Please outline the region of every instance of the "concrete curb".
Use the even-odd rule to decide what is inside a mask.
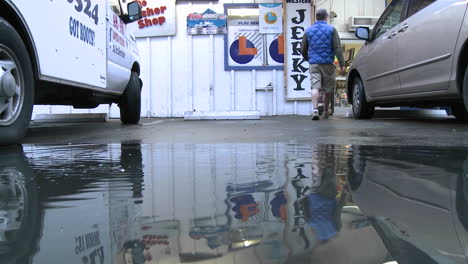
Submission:
[[[33,121],[37,123],[68,123],[91,122],[107,122],[109,119],[107,113],[94,113],[90,114],[36,114]]]
[[[260,120],[260,111],[215,111],[213,112],[185,112],[184,116],[184,120],[188,121],[203,120]]]

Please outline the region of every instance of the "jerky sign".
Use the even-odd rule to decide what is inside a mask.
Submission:
[[[307,27],[311,26],[313,22],[312,16],[314,12],[312,0],[302,0],[298,1],[292,0],[285,0],[283,4],[286,10],[285,13],[286,16],[285,21],[286,55],[285,79],[286,97],[287,100],[309,100],[311,97],[309,66],[308,62],[303,58],[300,51],[301,41]]]

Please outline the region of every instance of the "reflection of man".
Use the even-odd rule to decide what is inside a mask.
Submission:
[[[128,241],[124,243],[124,263],[127,264],[144,264],[147,259],[150,259],[150,257],[145,255],[144,250],[145,252],[145,245],[138,240],[134,240],[132,241]]]
[[[301,52],[303,57],[307,59],[310,65],[312,97],[313,113],[312,120],[319,120],[318,108],[319,92],[323,92],[324,110],[324,118],[328,118],[332,113],[331,105],[335,91],[336,81],[336,75],[334,63],[335,54],[338,58],[341,72],[345,71],[345,62],[338,33],[335,28],[327,23],[328,13],[326,9],[318,9],[316,13],[316,20],[315,24],[308,28],[305,33],[301,45]]]
[[[319,240],[325,242],[337,235],[338,232],[341,227],[341,208],[342,208],[345,196],[343,194],[337,201],[338,189],[337,177],[335,173],[335,156],[332,149],[325,145],[323,151],[317,152],[312,163],[313,171],[313,178],[319,178],[313,181],[312,185],[311,192],[308,196],[308,206],[307,219],[308,223],[314,230]]]

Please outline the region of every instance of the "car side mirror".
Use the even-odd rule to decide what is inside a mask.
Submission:
[[[142,12],[140,4],[137,2],[136,1],[128,3],[127,7],[128,13],[128,23],[136,21],[142,18]]]
[[[370,41],[370,31],[368,27],[358,27],[355,34],[358,39],[367,40],[365,41]]]

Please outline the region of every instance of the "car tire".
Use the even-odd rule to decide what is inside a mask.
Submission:
[[[20,222],[16,229],[5,232],[5,240],[0,242],[0,263],[26,263],[29,261],[19,261],[30,258],[30,256],[37,252],[38,242],[41,238],[43,214],[40,204],[40,198],[38,185],[34,178],[34,172],[31,167],[21,145],[13,145],[15,146],[0,147],[0,160],[4,161],[0,170],[0,174],[10,175],[3,180],[10,181],[16,189],[16,195],[23,198],[22,208],[20,218],[15,219]]]
[[[136,124],[140,121],[141,103],[141,82],[137,73],[132,71],[129,82],[125,90],[120,99],[119,105],[120,111],[120,119],[123,124]]]
[[[0,17],[0,69],[3,68],[2,73],[6,69],[10,76],[13,77],[16,87],[14,88],[0,88],[0,145],[6,145],[15,143],[19,143],[22,138],[26,135],[31,118],[34,100],[34,79],[32,66],[27,49],[20,36],[12,26],[4,19]]]
[[[463,91],[463,99],[465,110],[466,111],[468,112],[468,66],[465,70],[463,82],[462,93]]]
[[[365,91],[363,84],[360,78],[356,77],[353,82],[352,91],[353,96],[352,97],[352,106],[353,114],[355,119],[368,119],[372,117],[374,113],[374,105],[371,104],[367,102]]]
[[[455,104],[451,106],[451,112],[456,119],[460,121],[468,121],[468,113],[466,110],[464,105],[462,104]]]

